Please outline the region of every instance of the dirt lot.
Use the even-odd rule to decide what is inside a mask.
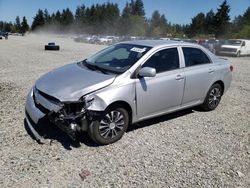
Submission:
[[[218,108],[214,111],[205,113],[194,109],[190,109],[137,124],[130,128],[120,141],[112,145],[97,147],[85,134],[79,143],[72,142],[62,133],[56,134],[56,129],[51,128],[51,132],[43,145],[37,144],[30,136],[24,128],[24,108],[26,95],[38,77],[54,68],[83,59],[88,56],[103,48],[103,46],[79,43],[75,43],[72,39],[40,36],[34,36],[22,37],[9,37],[9,40],[0,40],[0,161],[0,187],[129,187],[250,187],[250,57],[234,58],[229,58],[235,68],[232,85],[230,89],[224,96]],[[44,44],[52,41],[58,43],[61,47],[61,51],[44,51]],[[78,176],[82,169],[91,172],[84,181]]]

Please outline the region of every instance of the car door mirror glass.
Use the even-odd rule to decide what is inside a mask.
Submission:
[[[140,69],[139,74],[139,76],[144,77],[155,77],[156,75],[156,69],[151,67],[142,67],[144,68]]]

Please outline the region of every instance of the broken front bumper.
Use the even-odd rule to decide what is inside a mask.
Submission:
[[[36,107],[35,102],[33,98],[33,90],[31,90],[28,95],[27,98],[25,108],[27,114],[26,113],[26,117],[28,115],[32,120],[33,122],[37,124],[39,120],[40,119],[44,117],[45,115],[41,110]]]
[[[38,125],[45,117],[52,123],[68,134],[72,139],[75,139],[75,133],[78,131],[87,131],[89,123],[87,117],[88,114],[86,110],[82,109],[80,113],[76,114],[68,114],[64,111],[67,111],[67,105],[59,102],[54,99],[46,94],[39,91],[35,89],[30,91],[27,97],[25,109],[26,121],[29,128],[36,140],[40,140],[43,138],[39,134],[37,130],[39,130]]]
[[[25,118],[28,126],[33,135],[35,136],[36,140],[41,140],[42,137],[39,134],[35,129],[33,126],[33,124],[37,124],[39,120],[45,116],[45,114],[36,107],[33,97],[33,88],[29,93],[26,100],[25,111]]]
[[[62,107],[61,105],[58,105],[53,102],[45,97],[36,90],[33,87],[29,93],[26,100],[25,111],[25,118],[28,126],[30,130],[38,141],[39,140],[42,138],[36,130],[36,126],[38,123],[40,119],[44,118],[47,114],[51,112],[55,112],[59,111]]]

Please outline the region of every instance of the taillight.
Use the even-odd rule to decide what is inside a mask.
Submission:
[[[230,65],[230,70],[232,73],[233,69],[233,65]]]

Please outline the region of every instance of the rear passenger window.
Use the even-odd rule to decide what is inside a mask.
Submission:
[[[201,50],[197,48],[183,47],[182,49],[184,54],[185,62],[186,67],[188,67],[192,66],[205,64],[210,63],[210,61],[206,54]]]
[[[156,73],[160,73],[166,71],[177,69],[179,68],[179,57],[177,48],[171,48],[163,50],[157,52],[153,55],[144,63],[142,67],[151,67],[156,69]]]

